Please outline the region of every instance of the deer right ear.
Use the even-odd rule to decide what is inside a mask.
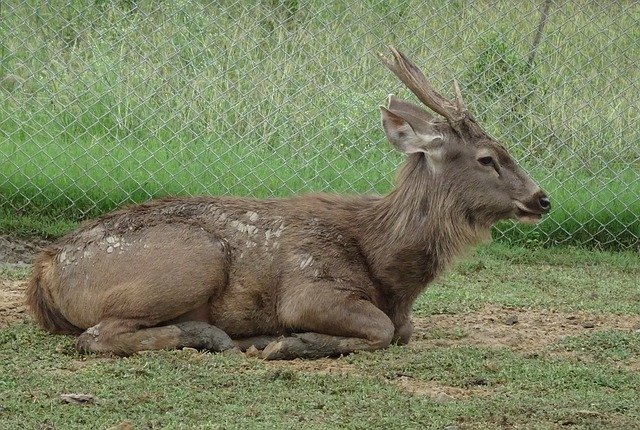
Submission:
[[[433,152],[440,152],[442,140],[442,135],[438,133],[418,134],[414,129],[402,116],[402,112],[394,112],[380,105],[383,126],[386,135],[390,143],[399,151],[407,154],[421,152],[426,154],[431,157],[437,155]]]

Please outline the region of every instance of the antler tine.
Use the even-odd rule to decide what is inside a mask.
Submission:
[[[463,116],[466,112],[467,114],[467,108],[463,100],[462,96],[457,80],[454,79],[454,89],[456,100],[457,111],[460,116]]]
[[[396,75],[418,98],[423,103],[432,110],[446,118],[452,126],[456,126],[458,122],[464,118],[464,110],[460,109],[460,106],[464,107],[461,96],[458,99],[459,87],[456,91],[456,99],[458,103],[458,108],[447,99],[434,90],[418,67],[414,64],[402,53],[395,48],[390,46],[395,61],[390,61],[381,54],[378,54],[382,63]]]

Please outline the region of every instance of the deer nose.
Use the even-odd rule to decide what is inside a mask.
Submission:
[[[551,205],[549,198],[545,195],[541,195],[543,196],[539,197],[539,204],[542,209],[546,212],[550,211]]]

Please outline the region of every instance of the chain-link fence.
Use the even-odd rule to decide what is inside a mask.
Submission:
[[[26,215],[82,219],[133,201],[140,201],[166,194],[235,194],[262,197],[311,191],[354,192],[387,192],[402,158],[389,149],[380,126],[378,107],[390,92],[409,99],[413,98],[375,58],[389,43],[400,47],[425,71],[436,87],[449,96],[453,77],[459,81],[468,104],[484,127],[501,140],[552,197],[554,212],[534,230],[510,223],[498,227],[497,238],[552,243],[594,244],[637,249],[640,238],[639,124],[640,3],[636,1],[471,1],[415,1],[371,0],[339,2],[292,0],[181,1],[124,0],[18,0],[0,3],[0,205],[3,216]]]

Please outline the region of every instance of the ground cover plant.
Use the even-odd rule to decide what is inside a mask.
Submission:
[[[25,0],[4,5],[0,13],[0,214],[0,232],[57,236],[72,223],[110,210],[124,203],[170,194],[236,194],[262,197],[317,190],[341,192],[384,192],[389,189],[398,160],[385,144],[376,109],[390,91],[406,95],[378,63],[375,54],[390,43],[399,45],[429,69],[437,88],[449,88],[452,77],[459,78],[467,101],[480,120],[526,167],[556,202],[550,219],[534,229],[524,230],[505,223],[496,238],[511,243],[569,243],[611,247],[637,248],[640,235],[638,157],[637,98],[627,96],[638,83],[637,4],[616,3],[610,7],[587,1],[554,4],[533,66],[526,63],[541,1],[433,2],[427,7],[420,2],[364,1],[351,4],[295,1],[223,2],[185,1],[173,2],[79,1],[41,2]]]
[[[21,299],[29,266],[14,261],[28,261],[40,244],[3,242],[7,250],[0,274],[0,380],[0,428],[107,428],[128,423],[134,428],[283,428],[298,426],[313,428],[442,428],[475,429],[515,428],[632,429],[640,422],[640,292],[637,285],[640,269],[636,254],[587,251],[571,248],[536,250],[494,244],[482,248],[460,263],[420,298],[415,308],[416,335],[410,345],[332,359],[267,362],[252,357],[212,354],[190,350],[148,353],[122,358],[77,355],[72,338],[47,335],[26,315]]]

